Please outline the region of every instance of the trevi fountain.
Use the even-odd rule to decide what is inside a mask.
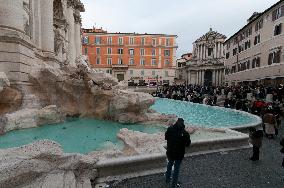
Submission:
[[[191,107],[204,111],[194,110],[188,115],[191,104],[155,99],[149,94],[136,92],[129,90],[124,82],[119,82],[111,75],[91,69],[87,57],[81,55],[81,18],[80,13],[84,11],[84,5],[78,0],[0,0],[0,136],[0,187],[7,188],[14,187],[51,188],[92,188],[91,179],[99,183],[107,180],[138,176],[144,173],[155,173],[163,171],[166,164],[164,133],[166,127],[172,124],[178,116],[184,117],[188,124],[186,129],[191,134],[193,142],[192,146],[188,152],[191,153],[227,147],[247,147],[247,135],[230,129],[242,126],[255,126],[261,122],[258,118],[241,112],[225,110],[219,107],[207,109],[203,105]],[[218,114],[225,114],[221,118],[229,121],[234,116],[242,116],[244,120],[237,124],[225,125],[229,128],[199,126],[204,119],[193,123],[186,116],[190,116],[197,120],[198,113],[211,112],[219,120]]]

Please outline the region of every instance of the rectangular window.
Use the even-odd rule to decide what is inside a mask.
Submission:
[[[250,48],[250,41],[251,40],[245,42],[245,50],[249,48]]]
[[[234,57],[237,53],[237,48],[234,48],[233,51],[233,55]]]
[[[130,70],[130,75],[133,75],[133,70]]]
[[[170,62],[167,58],[165,61],[165,66],[169,66],[170,64]]]
[[[170,56],[170,50],[164,50],[164,55],[168,57]]]
[[[123,45],[123,37],[119,37],[118,39],[118,43],[119,45]]]
[[[130,56],[134,56],[134,49],[129,49],[129,54]]]
[[[112,37],[108,37],[107,39],[107,43],[110,44],[112,44]]]
[[[141,40],[141,45],[145,45],[145,37],[142,37]]]
[[[169,76],[168,71],[165,71],[165,77],[168,77]]]
[[[268,65],[270,65],[274,63],[280,63],[281,59],[281,50],[279,50],[274,52],[273,52],[269,54]]]
[[[226,55],[226,59],[229,59],[230,55],[230,52],[227,52]]]
[[[152,71],[152,76],[155,76],[156,75],[155,71]]]
[[[229,41],[226,46],[226,49],[229,50],[230,46],[230,41]]]
[[[256,23],[255,27],[255,31],[257,31],[261,29],[262,29],[263,25],[263,19],[262,19],[257,22]]]
[[[112,54],[112,48],[107,48],[107,54]]]
[[[156,59],[154,57],[151,61],[151,65],[154,66],[156,66]]]
[[[155,56],[156,54],[156,50],[154,49],[152,49],[152,56]]]
[[[129,65],[134,65],[134,59],[130,58],[132,59],[129,59]]]
[[[278,36],[277,35],[281,34],[282,30],[282,24],[280,23],[281,24],[276,25],[274,29],[274,36]]]
[[[118,64],[121,65],[123,64],[123,62],[121,58],[118,58]]]
[[[107,60],[107,64],[110,65],[112,65],[112,58],[108,58]]]
[[[82,40],[83,44],[88,44],[89,42],[89,37],[88,36],[84,36],[83,38],[83,42]]]
[[[144,70],[141,70],[141,74],[143,77],[144,73]]]
[[[85,55],[89,54],[88,53],[88,48],[86,47],[85,46],[84,51]]]
[[[100,63],[100,58],[98,56],[96,59],[96,64],[99,65]]]
[[[96,54],[99,55],[100,53],[100,48],[96,48]]]
[[[145,66],[145,59],[140,59],[140,64],[141,66]]]
[[[272,21],[274,21],[278,19],[284,15],[284,6],[280,6],[282,7],[279,7],[272,12]]]
[[[101,37],[97,36],[95,38],[95,44],[101,44]]]
[[[170,39],[168,38],[166,38],[166,46],[170,46]]]
[[[121,48],[118,49],[118,54],[123,54],[123,49]]]
[[[112,74],[112,70],[110,69],[105,71],[107,72],[105,73]]]
[[[140,49],[140,54],[141,56],[145,55],[145,49],[141,48],[143,49]]]
[[[255,45],[260,43],[260,34],[256,36],[255,35],[254,44]]]
[[[260,57],[257,57],[256,60],[256,67],[260,67]]]
[[[134,37],[130,37],[129,39],[129,43],[130,45],[134,45]]]
[[[155,46],[156,46],[156,42],[157,42],[156,38],[153,38],[152,41],[152,45]]]
[[[213,54],[213,48],[208,48],[208,56],[212,56]]]

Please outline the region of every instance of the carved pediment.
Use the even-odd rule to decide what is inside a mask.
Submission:
[[[226,36],[217,32],[218,31],[213,31],[210,27],[210,31],[205,34],[194,42],[207,41],[208,44],[214,44],[214,41],[217,39],[226,39]]]

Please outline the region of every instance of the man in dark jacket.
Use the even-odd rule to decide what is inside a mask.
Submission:
[[[172,167],[174,164],[174,171],[172,177],[172,187],[177,187],[178,185],[178,178],[180,166],[185,154],[185,147],[186,147],[190,146],[191,142],[189,133],[185,131],[185,127],[183,118],[178,118],[177,122],[173,125],[168,128],[165,134],[165,138],[167,141],[167,152],[166,152],[168,160],[166,175],[166,184],[170,183],[170,180],[172,172]]]
[[[261,130],[256,130],[256,128],[252,127],[250,127],[249,130],[250,131],[249,136],[250,142],[253,146],[253,156],[249,159],[253,161],[258,161],[259,159],[259,157],[260,149],[262,145],[263,131]]]

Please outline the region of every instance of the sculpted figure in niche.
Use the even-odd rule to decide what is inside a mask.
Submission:
[[[54,0],[53,5],[53,10],[54,16],[53,14],[54,26],[54,44],[55,54],[57,57],[61,62],[62,63],[66,63],[67,59],[66,60],[67,54],[66,56],[67,51],[66,48],[67,44],[66,38],[68,25],[64,16],[64,8],[63,4],[61,0]]]
[[[30,6],[30,0],[23,0],[23,8],[25,12],[24,11],[23,20],[23,27],[25,32],[29,37],[31,33],[30,28],[30,17],[31,13]]]

